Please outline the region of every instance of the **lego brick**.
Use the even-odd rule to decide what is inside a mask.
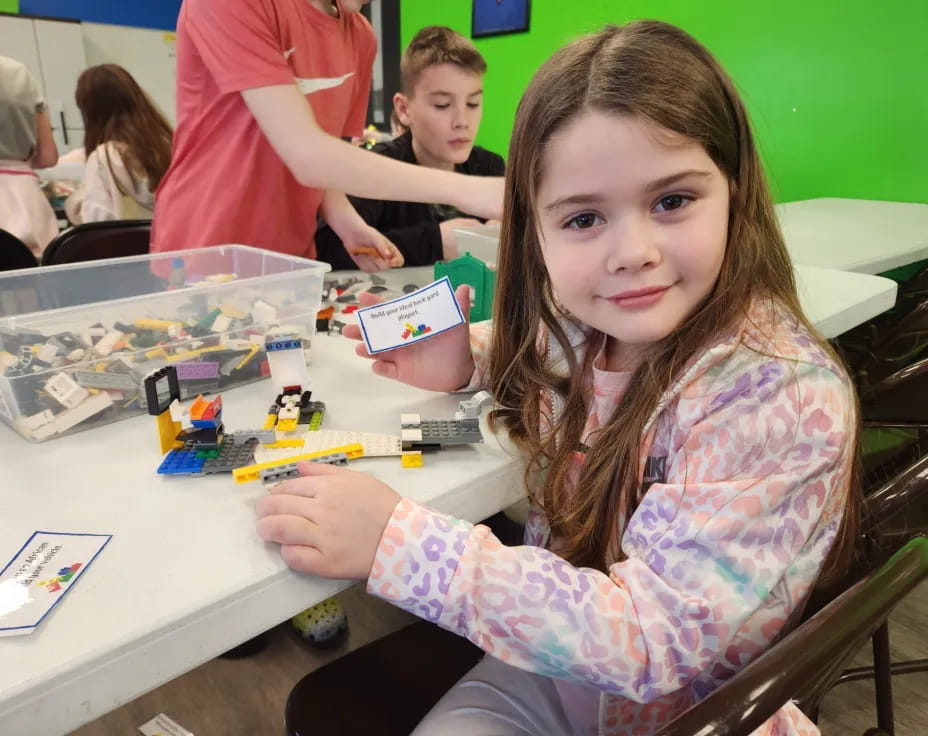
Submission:
[[[461,421],[443,419],[441,420],[424,420],[421,425],[421,439],[408,439],[403,436],[403,449],[432,449],[443,446],[480,443],[484,442],[480,429],[472,430],[463,425]],[[403,432],[411,432],[411,430],[403,430]]]
[[[238,484],[260,479],[260,470],[276,467],[286,463],[295,462],[317,458],[336,453],[344,453],[350,460],[363,456],[363,449],[361,445],[356,444],[342,447],[331,448],[326,450],[298,455],[276,461],[272,461],[239,468],[233,471],[233,477]]]
[[[159,437],[159,444],[162,455],[166,453],[180,444],[176,437],[181,432],[182,428],[181,422],[174,420],[170,410],[161,413],[157,418]]]
[[[277,482],[299,476],[298,467],[298,462],[290,462],[264,469],[259,471],[259,478],[262,482],[269,483]],[[342,452],[336,452],[307,460],[310,462],[330,464],[341,466],[348,466],[348,457],[346,453]]]
[[[24,417],[20,420],[21,426],[31,432],[52,421],[55,416],[53,412],[46,409],[36,414],[26,417]]]
[[[181,399],[181,394],[175,366],[169,365],[152,372],[143,381],[145,392],[147,410],[150,415],[157,416],[170,407],[173,401]]]
[[[131,391],[135,391],[139,388],[137,380],[130,374],[126,373],[107,372],[87,371],[74,371],[71,375],[80,386],[87,388],[94,388]]]
[[[269,429],[263,428],[261,429],[253,429],[237,430],[229,435],[237,442],[243,442],[248,439],[255,439],[257,443],[266,444],[272,443],[276,441],[276,436],[273,428]]]
[[[298,338],[288,339],[268,340],[265,343],[265,348],[266,352],[269,352],[285,350],[302,350],[302,341]]]
[[[53,420],[29,434],[35,440],[43,440],[66,431],[112,406],[112,399],[107,393],[101,393],[96,395],[92,395],[76,406],[57,414]]]
[[[401,439],[403,443],[422,441],[423,439],[423,432],[421,429],[411,428],[405,428],[401,430]]]
[[[401,428],[409,428],[418,427],[421,422],[421,418],[419,414],[415,413],[403,413],[400,418]]]
[[[401,458],[401,465],[405,468],[409,468],[422,467],[423,465],[422,451],[403,451]]]
[[[239,440],[234,437],[226,437],[223,442],[216,457],[207,459],[203,466],[202,473],[207,474],[226,472],[231,472],[237,468],[250,466],[254,461],[254,450],[258,443],[257,439],[253,438]]]
[[[157,470],[157,474],[168,475],[200,475],[206,461],[196,457],[196,452],[192,450],[182,449],[174,449],[167,454],[162,461]]]
[[[182,381],[196,380],[215,379],[219,378],[219,362],[213,361],[183,361],[174,364],[177,371],[178,379]]]
[[[44,387],[47,392],[63,406],[68,409],[73,409],[86,399],[89,395],[88,391],[79,385],[70,377],[64,373],[57,373],[45,383]]]

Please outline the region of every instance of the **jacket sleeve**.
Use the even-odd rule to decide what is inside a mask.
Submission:
[[[752,369],[733,385],[692,401],[694,409],[675,414],[675,449],[669,448],[666,481],[652,484],[621,537],[626,558],[605,572],[573,566],[549,550],[531,546],[505,547],[484,527],[457,520],[406,499],[398,504],[384,532],[368,584],[368,591],[465,637],[493,655],[513,665],[548,676],[577,680],[622,697],[646,703],[683,687],[728,651],[734,636],[786,577],[804,573],[812,582],[834,538],[845,502],[854,416],[846,382],[833,372],[806,364],[783,367],[784,361],[772,361],[779,370]],[[777,633],[763,630],[753,636],[768,643]]]
[[[104,144],[93,151],[87,158],[84,177],[81,186],[84,195],[80,198],[80,223],[86,223],[119,219],[119,209],[118,205],[120,194],[116,181],[110,169],[110,162],[118,174],[124,174],[125,167],[117,149],[111,144]]]

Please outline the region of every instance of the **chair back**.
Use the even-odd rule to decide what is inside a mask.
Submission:
[[[43,254],[42,265],[55,265],[126,256],[143,255],[149,252],[151,225],[151,220],[116,220],[82,224],[65,231],[49,244]]]
[[[893,608],[928,576],[928,539],[920,537],[912,540],[877,570],[836,598],[705,698],[658,732],[656,736],[707,736],[719,734],[730,736],[748,736],[791,700],[817,704],[859,648],[888,617]]]
[[[0,271],[6,271],[34,267],[38,265],[36,258],[25,243],[13,234],[0,229]]]

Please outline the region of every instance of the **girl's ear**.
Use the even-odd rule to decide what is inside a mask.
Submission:
[[[404,127],[409,128],[410,122],[408,111],[409,101],[408,97],[400,92],[396,92],[393,98],[393,104],[398,118],[400,122]]]

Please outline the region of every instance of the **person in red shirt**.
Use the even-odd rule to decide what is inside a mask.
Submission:
[[[423,202],[447,202],[475,215],[498,219],[502,208],[502,179],[460,175],[374,156],[340,139],[363,132],[377,39],[360,10],[369,0],[184,0],[177,23],[177,122],[170,166],[156,193],[151,251],[162,252],[229,243],[247,244],[293,255],[315,257],[314,236],[318,214],[334,229],[360,268],[370,272],[402,264],[402,257],[392,243],[362,220],[344,195]]]

